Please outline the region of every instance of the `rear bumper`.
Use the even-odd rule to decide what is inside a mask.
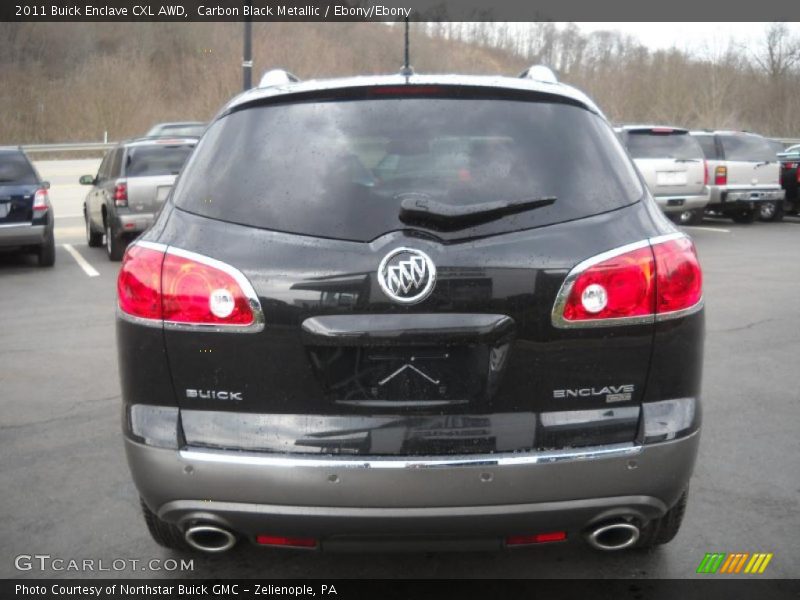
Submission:
[[[146,504],[162,518],[183,527],[196,520],[215,522],[252,540],[259,533],[318,538],[322,548],[339,549],[379,542],[394,544],[416,538],[429,548],[456,538],[469,546],[468,539],[479,547],[497,547],[506,535],[565,529],[574,538],[590,524],[620,516],[632,517],[643,523],[662,515],[675,503],[688,484],[698,448],[699,431],[679,440],[642,446],[620,444],[558,453],[525,453],[463,457],[394,459],[359,457],[311,457],[201,450],[180,451],[150,447],[126,438],[126,452],[135,483]]]
[[[155,216],[153,213],[145,213],[143,214],[118,214],[115,219],[118,232],[121,234],[130,233],[140,233],[146,230],[153,224]]]
[[[662,196],[653,196],[656,202],[663,212],[668,213],[680,213],[688,210],[692,210],[704,208],[709,203],[709,193],[697,195],[684,196],[680,195]]]
[[[6,225],[0,225],[0,246],[14,246],[37,245],[42,244],[46,236],[47,225],[32,225],[29,223]]]
[[[779,201],[783,200],[786,194],[785,190],[779,188],[757,189],[752,189],[748,188],[738,189],[716,187],[711,190],[711,198],[709,204],[722,206],[731,205],[744,208],[749,204],[754,205],[760,202],[773,201]]]

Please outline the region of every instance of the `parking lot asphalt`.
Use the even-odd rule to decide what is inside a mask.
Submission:
[[[45,179],[50,176],[56,217],[57,259],[53,269],[39,269],[32,257],[0,252],[0,550],[0,577],[89,577],[430,578],[508,577],[589,578],[696,578],[695,570],[706,552],[771,552],[775,554],[763,577],[797,577],[800,560],[800,396],[795,369],[800,353],[800,219],[789,217],[784,223],[740,225],[718,219],[687,230],[696,241],[705,276],[707,331],[703,392],[704,418],[700,455],[691,486],[690,501],[682,530],[672,544],[647,552],[601,554],[576,541],[511,552],[452,554],[326,554],[264,550],[243,544],[221,557],[177,555],[156,545],[147,534],[124,456],[120,430],[120,399],[114,336],[114,286],[118,263],[109,263],[103,249],[86,247],[80,210],[83,191],[72,184],[83,171],[92,173],[97,161],[39,165]],[[56,558],[94,561],[94,571],[16,570],[15,557],[38,554]],[[148,560],[193,557],[193,570],[179,572],[146,570]],[[127,561],[124,570],[98,571],[100,558],[107,569],[118,559]]]

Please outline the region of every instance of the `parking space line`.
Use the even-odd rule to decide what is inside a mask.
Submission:
[[[690,230],[700,230],[721,233],[730,233],[730,230],[722,228],[707,227],[701,226],[690,226],[686,228]]]
[[[77,263],[86,274],[87,276],[92,277],[97,277],[100,275],[98,271],[93,268],[84,258],[84,257],[77,252],[70,244],[62,244],[62,248],[63,247],[70,253]]]

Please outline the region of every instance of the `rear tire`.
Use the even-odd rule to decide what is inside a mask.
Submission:
[[[98,247],[102,246],[103,240],[103,234],[94,232],[91,227],[90,221],[86,215],[85,216],[86,235],[87,243],[89,247]]]
[[[119,237],[116,232],[109,223],[106,223],[105,235],[106,237],[106,250],[110,261],[120,261],[124,253],[126,246],[124,240]]]
[[[668,543],[676,536],[681,526],[687,504],[688,494],[688,490],[683,492],[677,503],[659,519],[652,520],[648,525],[641,530],[639,539],[637,543],[636,548],[644,549]]]
[[[750,224],[754,222],[758,212],[754,209],[746,209],[730,214],[732,219],[735,223],[744,224]]]
[[[779,222],[783,220],[784,212],[783,202],[781,200],[776,202],[765,202],[760,204],[759,209],[759,220],[767,222]]]
[[[55,247],[54,234],[51,229],[47,234],[45,240],[38,248],[37,253],[38,263],[40,267],[52,267],[55,262]]]
[[[167,522],[161,519],[147,507],[143,500],[140,499],[141,506],[145,522],[149,532],[154,541],[165,548],[189,552],[191,549],[185,540],[182,532],[176,525]]]
[[[675,220],[680,225],[696,225],[701,223],[703,219],[704,213],[704,209],[696,209],[692,210],[688,210],[678,213]]]

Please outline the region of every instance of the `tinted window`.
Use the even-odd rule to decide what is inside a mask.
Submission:
[[[714,135],[694,135],[693,137],[697,140],[704,154],[707,159],[717,159],[718,157]]]
[[[564,104],[502,100],[408,98],[302,103],[248,108],[228,115],[210,127],[175,190],[176,205],[184,209],[218,219],[282,231],[353,240],[371,240],[388,231],[407,227],[397,218],[403,193],[424,194],[439,202],[464,205],[498,200],[556,196],[556,204],[460,230],[450,237],[501,232],[538,226],[609,211],[639,200],[643,192],[630,163],[607,123],[584,109]]]
[[[26,157],[20,152],[15,151],[11,152],[0,152],[0,184],[36,185],[38,182],[38,177]]]
[[[628,150],[633,158],[645,158],[702,159],[704,155],[702,150],[696,141],[687,133],[661,133],[649,131],[629,131],[626,139]]]
[[[193,149],[193,145],[168,146],[149,145],[129,147],[127,152],[125,172],[127,177],[170,175],[179,173],[183,165]]]
[[[754,135],[722,135],[720,136],[726,160],[739,161],[751,161],[755,162],[768,161],[776,161],[775,153],[770,147],[765,139]]]

